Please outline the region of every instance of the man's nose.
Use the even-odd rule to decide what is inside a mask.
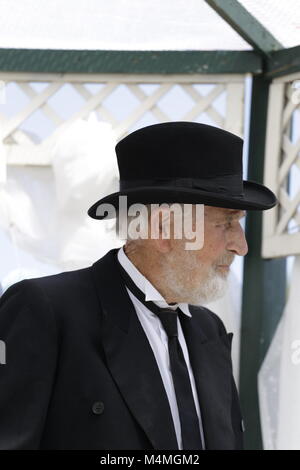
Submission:
[[[227,250],[232,251],[236,254],[240,256],[245,256],[248,252],[248,246],[243,228],[239,225],[239,227],[235,230],[231,232],[230,237],[227,244]]]

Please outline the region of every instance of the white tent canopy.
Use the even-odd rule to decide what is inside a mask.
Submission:
[[[0,0],[0,48],[21,48],[99,50],[246,50],[253,48],[245,41],[203,0],[86,0],[84,2],[77,0],[16,0]],[[299,0],[241,0],[240,4],[246,8],[284,47],[291,47],[300,44],[300,15]]]

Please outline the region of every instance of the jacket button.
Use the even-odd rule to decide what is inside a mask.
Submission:
[[[244,432],[245,432],[245,427],[244,420],[242,419],[240,424],[241,426],[241,431]]]
[[[92,410],[94,414],[99,415],[103,413],[104,407],[104,403],[100,401],[99,402],[95,402],[92,407]]]

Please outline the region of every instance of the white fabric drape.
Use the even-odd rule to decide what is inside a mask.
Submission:
[[[300,450],[300,289],[300,255],[295,258],[290,284],[288,299],[283,315],[278,326],[273,340],[260,370],[258,378],[260,409],[264,448],[270,450]]]
[[[98,121],[93,113],[88,121],[79,120],[69,127],[57,141],[52,150],[52,167],[8,167],[6,181],[0,188],[0,227],[8,233],[16,251],[20,249],[32,254],[34,258],[44,263],[56,266],[58,271],[75,269],[89,265],[113,247],[121,244],[114,235],[114,221],[99,221],[91,219],[86,213],[91,204],[105,195],[118,190],[118,174],[114,148],[116,141],[110,124]],[[31,271],[32,267],[17,266],[18,269]]]

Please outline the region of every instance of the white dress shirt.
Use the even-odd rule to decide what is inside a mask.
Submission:
[[[147,337],[152,349],[159,369],[169,402],[175,429],[179,449],[182,449],[181,429],[177,403],[169,359],[168,344],[168,337],[158,317],[133,295],[131,291],[126,286],[126,288],[134,306],[138,317]],[[165,307],[173,309],[179,308],[185,314],[192,317],[187,303],[180,303],[172,305],[167,304],[165,300],[157,290],[141,273],[129,259],[125,253],[122,246],[118,252],[118,259],[120,263],[138,287],[145,295],[145,300],[151,300],[160,307]],[[193,372],[190,364],[189,355],[179,319],[177,319],[178,337],[188,369],[196,409],[199,420],[199,424],[203,447],[204,449],[204,440],[202,423],[200,410]]]

